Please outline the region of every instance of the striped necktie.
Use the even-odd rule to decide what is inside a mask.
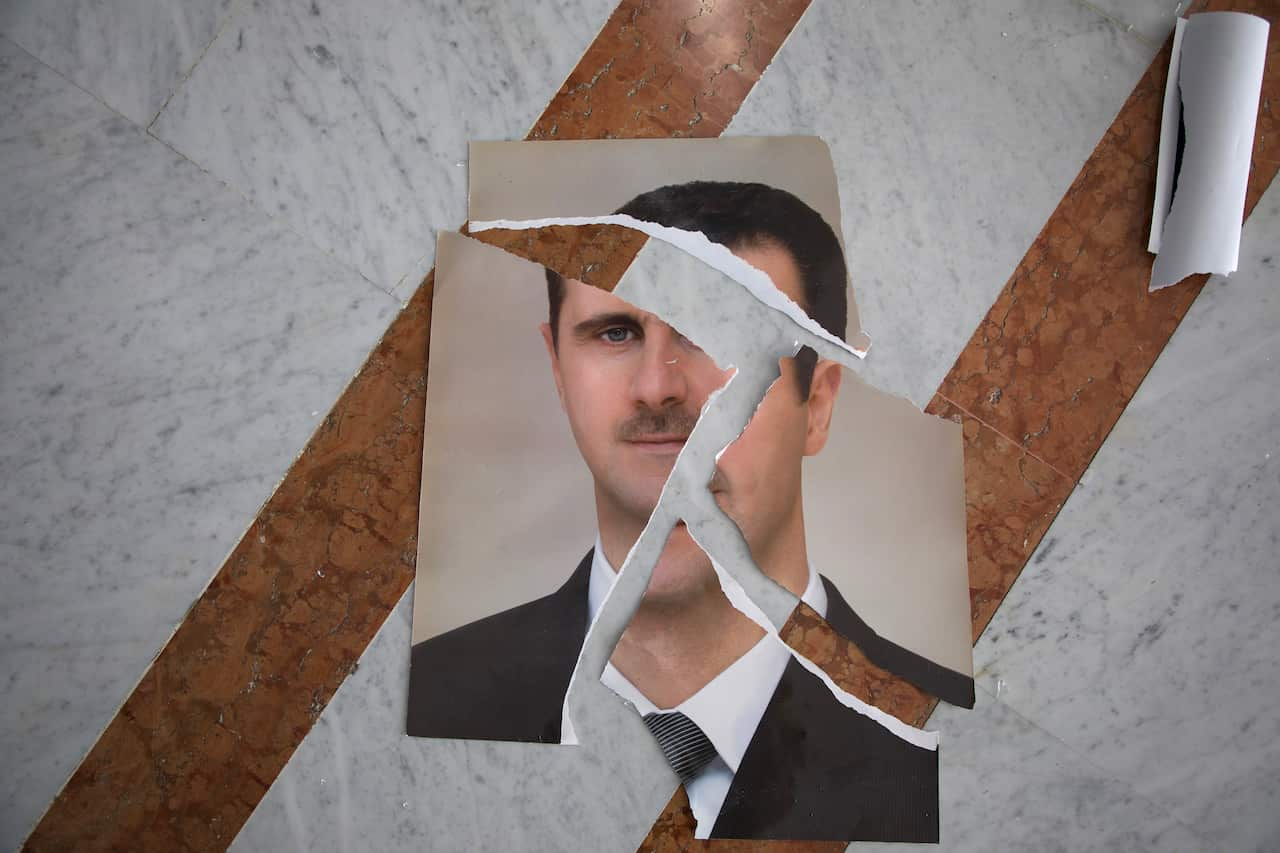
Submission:
[[[687,783],[717,756],[716,749],[704,732],[691,720],[679,711],[664,713],[649,713],[642,719],[656,739],[669,764],[681,779],[682,783]]]

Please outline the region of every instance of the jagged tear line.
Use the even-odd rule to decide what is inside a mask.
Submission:
[[[843,705],[875,721],[901,739],[924,749],[937,750],[939,742],[939,734],[912,726],[841,688],[822,668],[782,640],[779,633],[780,627],[759,608],[727,566],[731,562],[737,561],[737,571],[749,570],[763,574],[752,558],[749,547],[736,524],[717,506],[717,512],[709,514],[708,518],[689,525],[690,536],[710,559],[725,596],[736,609],[764,630],[770,640],[779,644],[804,668],[823,682],[834,697]],[[731,561],[724,561],[698,537],[704,528],[709,531],[717,529],[736,543]]]
[[[568,718],[568,726],[576,742],[585,741],[574,720],[582,718],[579,711],[588,705],[598,703],[590,696],[606,694],[615,702],[621,698],[600,681],[605,668],[647,589],[655,566],[676,523],[684,517],[681,508],[687,479],[684,468],[688,448],[698,446],[709,428],[706,416],[729,389],[734,387],[741,373],[730,364],[728,369],[734,371],[725,384],[710,394],[688,439],[678,455],[649,520],[628,553],[589,628],[572,675],[566,695],[565,712]],[[618,624],[608,627],[620,613],[626,616]]]
[[[774,636],[794,610],[798,599],[762,572],[755,564],[740,530],[721,512],[708,487],[719,458],[742,435],[780,373],[778,359],[793,356],[807,344],[821,357],[855,369],[867,350],[856,350],[818,325],[763,272],[697,232],[676,229],[622,215],[599,217],[567,217],[533,220],[494,220],[469,224],[472,232],[498,228],[518,230],[554,225],[612,224],[637,230],[683,251],[738,283],[757,301],[786,318],[796,335],[789,346],[759,356],[769,368],[746,371],[739,369],[707,399],[685,446],[679,453],[648,522],[632,546],[587,633],[567,691],[564,712],[568,730],[575,742],[595,740],[589,733],[581,739],[575,719],[582,720],[581,710],[589,705],[624,701],[599,679],[641,601],[666,542],[678,522],[683,518],[691,532],[701,521],[690,521],[689,509],[702,509],[718,520],[723,518],[745,548],[745,560],[736,562],[736,570],[761,591],[768,584],[788,602],[784,610],[773,614],[777,628],[765,616],[763,628]],[[723,427],[734,433],[717,442],[710,469],[699,476],[689,469],[687,450],[701,446],[707,429],[706,415],[728,401],[747,412]],[[823,680],[838,701],[879,721],[882,716],[893,721],[885,726],[910,742],[936,749],[937,735],[918,731],[845,693],[817,666],[790,650],[800,663]],[[735,577],[731,586],[756,615],[764,612]],[[751,390],[754,404],[747,406],[744,399]],[[620,613],[626,613],[623,622],[611,624]]]
[[[789,619],[799,601],[795,596],[763,572],[755,562],[750,546],[740,528],[719,505],[708,488],[690,491],[689,499],[700,511],[694,521],[685,516],[690,536],[709,558],[716,573],[723,593],[734,607],[762,628],[773,641],[780,643],[799,664],[822,681],[841,704],[875,721],[900,738],[918,747],[936,751],[939,743],[939,734],[914,727],[844,690],[820,667],[781,639],[779,632]],[[768,584],[783,592],[790,603],[784,612],[767,613],[747,590],[742,578],[752,585]],[[730,543],[731,553],[716,553],[698,536],[703,531],[720,533],[722,540]],[[759,386],[767,378],[765,393],[781,378],[775,359],[773,372],[760,371],[760,377],[752,385]],[[716,453],[716,461],[741,437],[749,421]],[[752,418],[763,401],[763,393],[752,412]]]
[[[739,582],[739,588],[753,610],[779,629],[786,623],[799,600],[795,595],[764,573],[755,563],[748,544],[737,525],[722,510],[709,489],[710,476],[707,481],[690,490],[689,499],[692,506],[715,519],[726,518],[735,532],[730,537],[735,547],[735,557],[746,557],[735,563],[740,573],[735,578],[744,577],[761,592],[768,589],[774,598],[780,597],[787,603],[779,610],[770,603],[767,609],[774,612],[766,613],[766,608],[746,591],[746,587]],[[714,458],[716,463],[741,437],[763,403],[764,397],[781,378],[781,371],[775,358],[772,371],[765,369],[744,374],[752,377],[751,385],[755,388],[763,388],[745,421],[739,425],[734,435],[716,451]],[[701,520],[689,521],[685,518],[691,537],[694,530],[702,524]],[[710,556],[706,548],[699,543],[699,547]]]
[[[1172,209],[1173,188],[1176,180],[1177,144],[1175,134],[1171,132],[1182,120],[1181,112],[1182,106],[1179,79],[1182,42],[1185,34],[1186,18],[1178,18],[1175,26],[1174,37],[1163,102],[1157,161],[1157,184],[1153,207],[1152,222],[1147,251],[1157,255],[1161,247],[1165,222]]]
[[[577,712],[587,703],[625,701],[599,680],[647,588],[656,562],[677,522],[684,519],[692,539],[711,561],[722,590],[732,606],[764,630],[772,642],[777,642],[805,669],[823,682],[837,702],[875,721],[896,736],[922,749],[937,750],[939,733],[913,727],[841,688],[821,667],[784,642],[779,635],[799,600],[759,568],[738,525],[722,510],[702,478],[682,470],[683,448],[644,530],[633,545],[589,630],[569,685],[565,710],[576,742],[581,740],[572,719],[582,717]],[[734,406],[756,390],[755,403],[746,419],[729,425],[735,427],[734,434],[713,456],[717,461],[741,436],[762,403],[765,394],[781,377],[775,361],[774,371],[735,371],[727,383],[708,397],[694,430],[695,434],[709,422],[703,417],[713,410],[713,405]],[[767,615],[738,578],[746,576],[751,584],[770,584],[790,600],[786,609]],[[626,608],[626,620],[616,629],[602,635],[599,626],[613,616],[613,607]],[[733,545],[730,553],[716,553],[704,543],[715,530]],[[642,555],[653,548],[653,557],[645,562]],[[686,447],[698,445],[692,432]],[[608,695],[606,700],[594,700],[590,695]]]
[[[799,334],[797,346],[808,345],[816,351],[820,357],[839,362],[853,369],[858,369],[858,361],[849,360],[847,355],[853,355],[859,360],[864,359],[870,347],[856,348],[829,332],[815,321],[796,303],[773,283],[767,274],[734,255],[728,248],[710,240],[700,232],[673,228],[622,214],[612,214],[604,216],[555,217],[530,220],[492,220],[468,223],[468,230],[473,233],[494,229],[523,230],[552,226],[614,225],[640,231],[648,236],[679,248],[735,281],[761,303],[789,318]],[[871,339],[860,328],[857,333]]]

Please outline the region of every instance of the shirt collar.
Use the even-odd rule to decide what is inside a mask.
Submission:
[[[588,590],[589,624],[593,623],[596,616],[616,577],[616,571],[608,561],[604,553],[601,539],[598,534],[593,551]],[[821,578],[810,562],[808,581],[801,598],[809,607],[825,618],[828,604],[826,590]]]
[[[720,756],[735,774],[790,658],[790,649],[774,634],[768,634],[691,697],[672,709],[659,709],[610,663],[602,674],[601,682],[633,704],[642,715],[660,711],[680,711],[699,726],[711,741]],[[588,592],[589,615],[593,621],[617,574],[603,554],[602,542],[597,538],[591,569]],[[808,584],[801,598],[809,606],[824,617],[827,606],[826,592],[820,577],[810,563]]]

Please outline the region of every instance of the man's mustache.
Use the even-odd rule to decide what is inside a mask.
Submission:
[[[650,410],[641,410],[618,426],[617,433],[618,440],[629,441],[642,440],[655,436],[679,436],[685,438],[691,433],[698,419],[698,415],[679,408],[670,408],[658,411]],[[727,491],[729,487],[728,479],[718,465],[707,487],[714,493]]]
[[[625,441],[647,440],[651,437],[675,437],[686,438],[692,431],[698,419],[698,414],[676,407],[659,410],[642,409],[617,426],[616,435],[618,440]]]

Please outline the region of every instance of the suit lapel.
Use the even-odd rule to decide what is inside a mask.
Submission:
[[[588,627],[588,586],[594,548],[586,555],[566,582],[546,599],[547,605],[545,612],[552,618],[539,620],[542,628],[541,635],[536,638],[538,649],[537,654],[539,661],[536,694],[533,698],[545,722],[541,740],[545,743],[560,743],[564,700]]]
[[[846,838],[839,827],[829,828],[827,816],[836,800],[850,825],[859,822],[860,802],[842,797],[839,788],[831,789],[821,751],[840,748],[827,736],[838,729],[838,721],[831,720],[830,695],[823,702],[809,682],[816,682],[823,693],[827,690],[792,659],[786,668],[735,775],[712,832],[714,838],[787,839]]]
[[[910,841],[936,843],[938,839],[937,753],[906,742],[875,721],[840,703],[820,680],[791,659],[737,770],[711,835],[720,838]],[[858,618],[828,582],[829,610],[834,628],[848,627],[848,617]]]
[[[419,736],[560,743],[564,697],[586,633],[588,617],[587,595],[593,551],[589,551],[566,582],[557,590],[541,598],[463,626],[415,645],[412,652],[407,725],[408,734]]]
[[[930,694],[958,707],[973,708],[975,701],[974,678],[951,669],[895,644],[875,632],[850,606],[827,578],[821,577],[828,597],[826,620],[831,627],[858,647],[870,662]]]

